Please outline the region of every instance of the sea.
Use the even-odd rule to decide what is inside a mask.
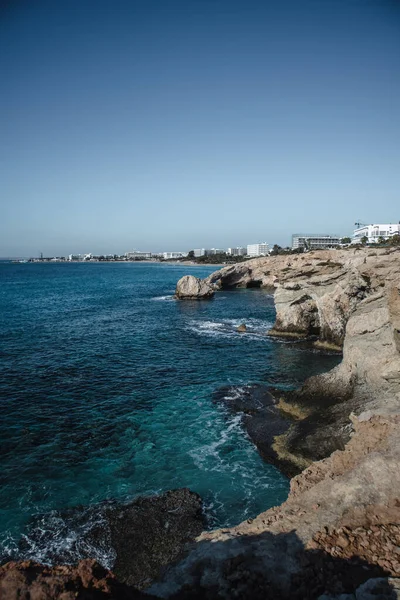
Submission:
[[[85,534],[100,523],[104,502],[128,502],[138,496],[154,494],[184,486],[202,495],[208,528],[232,526],[286,500],[290,482],[277,468],[263,461],[241,424],[241,414],[232,415],[212,398],[220,387],[261,383],[288,390],[299,385],[307,378],[336,366],[339,356],[318,352],[309,347],[265,336],[275,319],[274,297],[259,288],[218,292],[211,301],[176,301],[173,295],[177,280],[186,273],[206,278],[216,267],[145,263],[22,263],[0,262],[0,562],[15,559],[32,559],[44,562],[73,562],[89,555],[111,568],[115,557],[111,546],[96,547]],[[247,324],[247,333],[236,332],[241,322]]]

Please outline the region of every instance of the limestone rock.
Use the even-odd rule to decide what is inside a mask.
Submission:
[[[301,255],[276,256],[256,259],[221,269],[206,279],[217,288],[248,287],[257,284],[269,291],[273,288],[277,320],[268,335],[301,338],[313,335],[319,338],[317,346],[328,349],[343,349],[343,360],[339,366],[327,373],[309,379],[299,391],[282,393],[286,400],[306,411],[309,416],[293,424],[286,437],[279,440],[282,458],[285,454],[285,465],[292,463],[292,471],[285,466],[286,472],[299,472],[304,462],[323,459],[337,449],[343,450],[350,437],[352,428],[349,418],[351,412],[358,414],[371,409],[386,413],[398,411],[400,402],[400,249],[367,249],[359,250],[351,248],[347,250],[329,250],[312,252]]]
[[[7,600],[31,599],[36,600],[75,600],[79,598],[87,600],[150,600],[152,597],[143,594],[118,582],[114,575],[93,560],[82,560],[77,566],[58,566],[52,567],[41,565],[32,561],[18,562],[10,562],[0,567],[0,599]]]
[[[274,292],[276,309],[276,322],[272,331],[274,335],[297,336],[317,335],[320,340],[339,346],[343,345],[347,323],[351,315],[363,299],[380,290],[382,286],[389,286],[398,279],[400,259],[399,249],[366,249],[360,250],[351,248],[347,250],[323,250],[297,255],[283,255],[258,258],[235,265],[226,267],[210,275],[205,281],[218,289],[225,289],[239,287],[259,287]]]
[[[208,281],[197,278],[191,275],[182,277],[178,282],[176,289],[176,298],[183,300],[194,300],[209,299],[213,297],[215,293],[213,286]]]
[[[312,414],[295,421],[285,439],[286,454],[299,452],[312,454],[320,443],[324,458],[311,464],[291,480],[291,491],[286,502],[236,526],[203,533],[189,553],[181,562],[173,566],[150,591],[162,595],[173,589],[183,593],[197,593],[197,598],[232,598],[232,589],[242,599],[265,598],[293,599],[336,598],[395,598],[399,596],[400,554],[400,376],[400,251],[396,249],[353,249],[346,250],[318,251],[296,256],[281,256],[256,259],[225,268],[209,276],[208,281],[217,288],[260,286],[268,291],[274,290],[277,314],[274,330],[286,334],[317,335],[320,340],[343,346],[343,361],[329,372],[306,381],[303,387],[287,399]]]

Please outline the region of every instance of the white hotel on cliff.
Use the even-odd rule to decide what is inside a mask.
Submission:
[[[363,225],[356,223],[361,226],[353,231],[352,244],[360,243],[363,237],[367,237],[369,244],[378,242],[379,238],[382,238],[386,240],[395,235],[400,235],[400,222],[396,224],[377,224]]]

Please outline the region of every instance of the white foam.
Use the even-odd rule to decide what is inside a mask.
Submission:
[[[151,298],[154,301],[171,301],[175,300],[175,299],[174,295],[166,295],[162,296],[159,296]]]
[[[27,560],[32,560],[45,564],[61,563],[72,564],[84,558],[94,558],[106,568],[112,568],[117,554],[111,545],[111,538],[107,522],[102,509],[95,507],[64,517],[56,511],[42,515],[21,537],[22,547],[13,540],[12,536],[7,534],[2,541],[3,554],[9,555],[10,559]],[[101,540],[98,535],[91,541],[90,532],[99,529],[102,533]]]
[[[265,335],[268,329],[272,327],[272,323],[270,322],[259,319],[252,318],[246,319],[230,319],[226,318],[219,321],[193,320],[189,321],[187,328],[194,333],[201,335],[205,335],[213,337],[219,337],[232,338],[239,335],[242,340],[257,338],[259,340],[263,338],[270,341]],[[237,328],[244,323],[246,324],[247,329],[245,334],[237,332]]]
[[[218,450],[230,439],[232,431],[235,430],[242,434],[244,433],[240,425],[242,416],[239,414],[231,418],[230,422],[227,428],[222,431],[219,438],[211,443],[192,449],[189,453],[193,460],[196,466],[202,470],[207,470],[211,471],[216,469],[207,464],[210,459],[216,459],[218,469],[221,465],[221,457]],[[231,464],[230,469],[234,466]]]

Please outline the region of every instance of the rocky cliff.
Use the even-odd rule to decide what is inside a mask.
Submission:
[[[339,366],[324,375],[309,379],[300,391],[283,395],[281,405],[295,419],[287,435],[276,440],[276,453],[293,467],[288,469],[291,474],[305,467],[309,461],[323,458],[336,449],[342,449],[350,437],[351,429],[349,414],[370,410],[386,415],[399,411],[400,395],[400,292],[400,250],[349,249],[340,251],[318,251],[300,255],[279,256],[257,259],[213,273],[207,280],[217,289],[223,288],[260,286],[274,291],[276,310],[276,321],[269,335],[302,337],[315,336],[317,347],[343,348],[343,359]]]
[[[168,597],[174,592],[181,598],[187,589],[210,598],[346,598],[399,598],[400,558],[400,250],[350,250],[344,251],[325,251],[257,259],[213,273],[207,280],[216,290],[240,287],[262,287],[274,291],[277,316],[271,335],[316,336],[319,342],[343,348],[343,359],[339,366],[324,375],[308,379],[302,389],[281,398],[281,410],[293,418],[288,433],[276,438],[277,454],[303,471],[292,479],[290,495],[285,503],[233,528],[204,533],[185,560],[171,569],[163,581],[152,588],[153,593]],[[324,459],[311,463],[320,454]]]

